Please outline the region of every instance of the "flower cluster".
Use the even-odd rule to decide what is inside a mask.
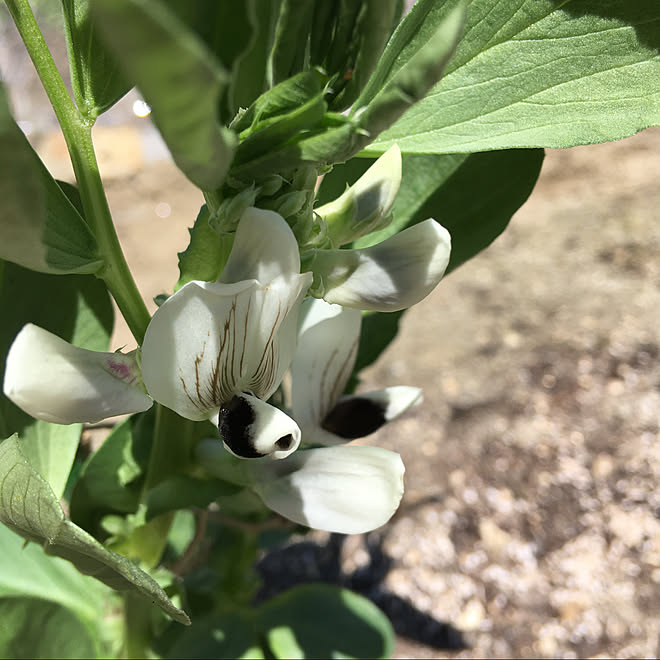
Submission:
[[[302,261],[294,233],[279,213],[250,207],[243,212],[237,227],[232,251],[219,279],[214,282],[191,281],[166,300],[153,316],[139,351],[127,354],[94,352],[78,348],[34,325],[26,325],[15,338],[7,358],[3,392],[31,416],[59,424],[97,421],[114,415],[145,411],[156,401],[192,421],[212,420],[222,440],[206,439],[196,446],[196,458],[209,472],[227,478],[223,461],[229,454],[246,459],[242,480],[273,510],[298,523],[325,530],[349,533],[365,532],[384,524],[396,510],[403,492],[403,465],[397,453],[373,447],[348,445],[351,440],[368,435],[421,400],[421,391],[412,387],[394,387],[358,395],[342,396],[356,360],[363,310],[394,311],[408,307],[425,297],[441,279],[449,260],[450,240],[448,232],[431,218],[366,249],[348,249],[341,246],[388,223],[402,172],[399,149],[392,149],[336,201],[318,209],[318,220],[326,224],[331,247],[304,253]],[[280,387],[286,371],[291,371],[290,410],[285,411],[267,402]]]

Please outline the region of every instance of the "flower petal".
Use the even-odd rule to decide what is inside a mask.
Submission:
[[[53,334],[33,324],[27,324],[18,334],[11,346],[7,357],[3,389],[6,396],[27,413],[38,419],[59,424],[67,424],[96,421],[119,414],[139,412],[149,409],[153,402],[139,387],[139,369],[133,356],[116,353],[96,352],[76,347]]]
[[[410,307],[420,301],[432,291],[441,279],[449,262],[450,250],[450,234],[432,218],[408,228],[378,244],[367,248],[351,250],[314,250],[307,267],[314,272],[314,284],[309,293],[326,301],[358,309],[390,312]]]
[[[282,216],[273,211],[249,207],[243,214],[239,223],[231,253],[218,282],[229,283],[252,279],[258,280],[261,284],[267,284],[278,276],[291,277],[300,273],[300,261],[298,245],[291,229]]]
[[[300,303],[309,284],[311,275],[294,275],[287,280],[280,276],[265,286],[252,279],[233,284],[211,283],[194,281],[187,284],[165,302],[156,312],[147,329],[142,349],[142,368],[145,385],[153,398],[190,420],[207,419],[239,392],[248,391],[265,400],[277,389],[295,351],[297,315]]]
[[[368,532],[386,523],[397,509],[402,496],[404,467],[399,455],[387,450],[373,447],[357,446],[301,450],[278,462],[251,462],[248,466],[252,473],[254,489],[268,507],[289,519],[316,529],[348,534]]]
[[[422,391],[418,388],[406,386],[394,386],[386,389],[342,397],[324,418],[321,424],[323,430],[329,432],[318,436],[317,440],[319,444],[329,445],[348,440],[364,437],[374,432],[386,423],[398,417],[411,407],[422,402]],[[305,442],[311,442],[306,435]]]
[[[333,245],[341,246],[380,228],[386,224],[400,186],[402,173],[402,162],[400,148],[394,144],[349,188],[337,199],[314,210],[327,224],[328,234]]]
[[[220,409],[217,424],[224,444],[228,451],[240,458],[260,458],[268,455],[275,459],[282,459],[288,456],[298,448],[301,438],[301,431],[293,419],[277,408],[253,396],[246,394],[235,395],[228,405]]]
[[[316,299],[308,299],[301,306],[301,322],[298,334],[298,343],[291,367],[292,383],[292,414],[302,428],[308,425],[318,426],[336,401],[341,395],[349,378],[356,359],[361,323],[361,313],[357,310],[348,309]]]

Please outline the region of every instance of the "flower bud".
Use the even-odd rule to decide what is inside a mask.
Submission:
[[[394,145],[377,160],[362,176],[337,199],[314,210],[328,224],[328,232],[332,245],[338,247],[379,229],[387,225],[390,218],[390,213],[401,183],[401,154],[398,146]]]

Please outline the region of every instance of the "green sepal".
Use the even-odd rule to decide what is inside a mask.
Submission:
[[[192,228],[189,227],[190,241],[186,249],[178,254],[180,277],[175,287],[175,291],[189,282],[194,280],[205,281],[214,281],[218,279],[229,255],[233,241],[233,236],[220,236],[209,224],[210,215],[207,206],[203,204]]]

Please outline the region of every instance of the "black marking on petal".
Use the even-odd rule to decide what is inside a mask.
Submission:
[[[294,439],[292,434],[288,434],[280,438],[275,442],[275,444],[278,450],[286,450],[290,449],[293,444]]]
[[[341,401],[333,407],[322,422],[322,428],[342,438],[349,439],[361,438],[374,432],[386,423],[385,406],[370,399],[354,396]]]
[[[218,428],[223,441],[235,455],[245,458],[259,458],[265,455],[255,449],[251,435],[250,429],[255,420],[255,413],[247,400],[235,395],[228,404],[220,408],[219,413]]]

